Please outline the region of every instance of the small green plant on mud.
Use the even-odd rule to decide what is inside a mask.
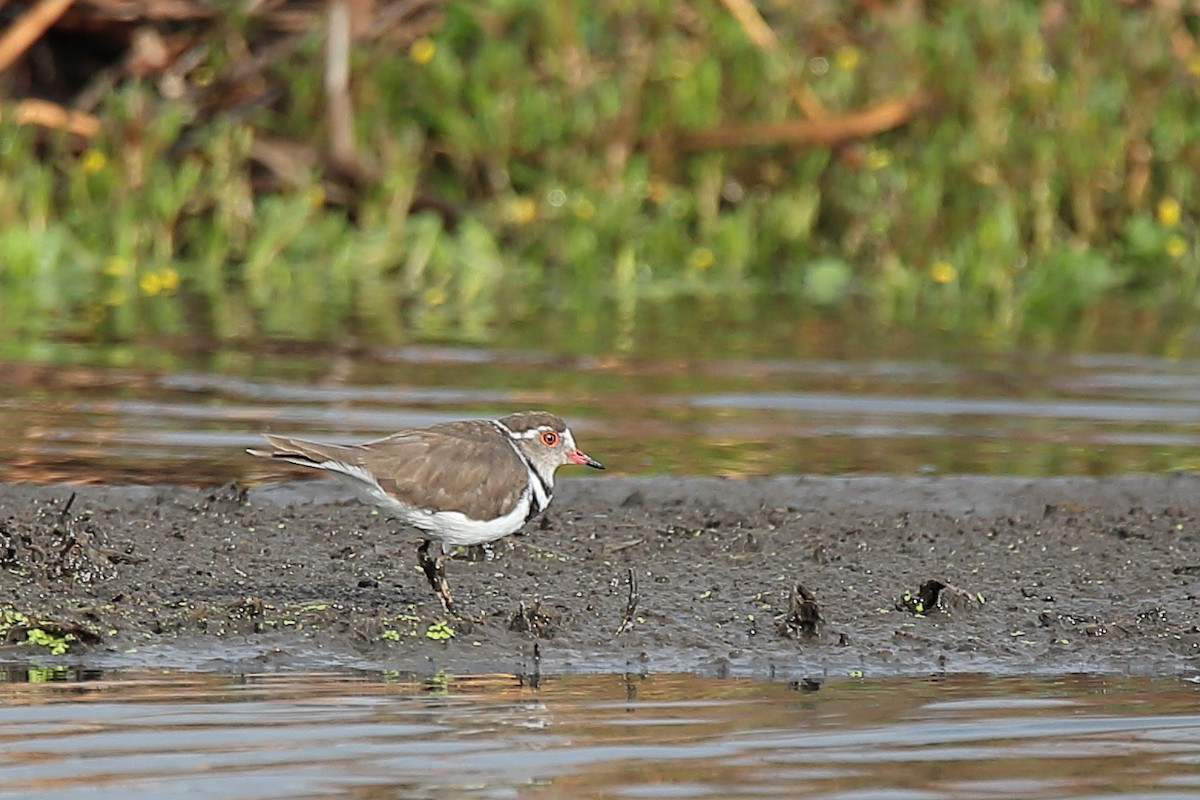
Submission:
[[[14,627],[18,632],[24,629],[25,639],[19,644],[26,644],[47,649],[51,655],[64,655],[78,638],[72,633],[61,634],[52,632],[38,626],[37,622],[25,614],[10,608],[0,611],[0,640],[6,640],[12,635]]]
[[[27,641],[36,646],[47,648],[51,655],[62,655],[66,653],[76,638],[73,634],[68,634],[57,636],[39,628],[27,630]]]
[[[0,636],[7,636],[13,626],[25,626],[29,621],[27,616],[12,609],[6,608],[0,611]]]
[[[446,621],[440,621],[430,625],[426,632],[426,637],[435,641],[447,641],[455,635],[453,628]]]
[[[384,629],[379,638],[390,641],[399,641],[405,636],[414,637],[419,635],[419,630],[416,623],[420,623],[420,616],[413,614],[406,613],[397,615],[390,622],[397,627]],[[387,624],[387,620],[381,620],[382,624]]]

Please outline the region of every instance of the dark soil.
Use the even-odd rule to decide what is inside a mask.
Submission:
[[[428,672],[694,671],[802,678],[831,674],[1094,671],[1172,674],[1200,667],[1200,540],[1200,477],[1138,475],[1097,479],[921,478],[625,479],[564,480],[547,517],[492,547],[482,560],[453,559],[447,573],[461,607],[477,621],[447,619],[415,563],[416,537],[353,500],[343,500],[332,481],[256,489],[0,485],[0,578],[10,615],[0,660],[97,666],[166,666],[239,671],[347,667]],[[74,638],[65,656],[24,642],[31,629]]]

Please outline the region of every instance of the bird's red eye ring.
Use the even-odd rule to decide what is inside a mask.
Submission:
[[[542,443],[548,447],[553,447],[557,445],[559,441],[559,435],[553,431],[544,431],[540,437]]]

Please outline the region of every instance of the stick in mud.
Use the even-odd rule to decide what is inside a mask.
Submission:
[[[70,510],[75,501],[77,496],[77,492],[72,492],[60,512],[60,524],[65,523],[69,516]]]
[[[636,577],[633,568],[628,568],[628,577],[629,593],[625,612],[622,620],[619,626],[615,632],[614,637],[619,636],[629,628],[633,621],[636,611],[639,597]]]
[[[823,620],[820,608],[814,593],[798,582],[794,586],[789,597],[789,609],[777,626],[779,633],[784,636],[793,637],[811,637],[817,634],[818,626]]]

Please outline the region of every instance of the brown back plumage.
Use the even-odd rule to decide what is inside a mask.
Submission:
[[[432,511],[458,511],[473,519],[484,520],[504,515],[514,507],[526,489],[527,475],[525,464],[509,444],[506,436],[489,421],[474,420],[441,424],[401,432],[361,445],[334,445],[272,435],[263,436],[271,446],[270,450],[251,450],[252,454],[324,470],[326,461],[364,469],[374,475],[380,487],[407,505]],[[533,418],[554,417],[543,412],[523,412],[504,419]],[[335,468],[330,474],[340,475]]]

